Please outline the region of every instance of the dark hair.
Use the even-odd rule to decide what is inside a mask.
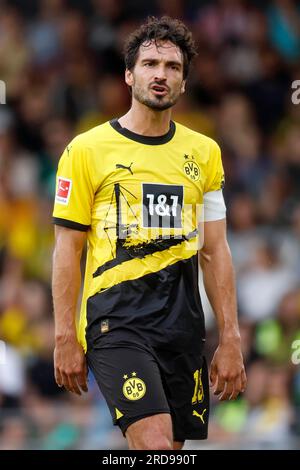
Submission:
[[[164,41],[168,40],[181,49],[183,56],[183,79],[187,77],[191,61],[197,54],[195,44],[191,33],[182,21],[165,16],[158,18],[150,15],[145,23],[141,25],[138,29],[131,33],[126,42],[124,48],[125,65],[128,70],[132,70],[136,62],[140,46],[145,43]]]

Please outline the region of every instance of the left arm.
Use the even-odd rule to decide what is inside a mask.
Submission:
[[[214,355],[210,369],[210,382],[214,390],[214,394],[219,395],[219,400],[235,399],[241,391],[242,393],[246,386],[246,377],[241,350],[241,343],[238,324],[234,273],[230,251],[226,237],[226,219],[204,222],[204,243],[203,247],[199,253],[200,263],[203,273],[204,286],[208,297],[216,317],[219,331],[219,345]]]

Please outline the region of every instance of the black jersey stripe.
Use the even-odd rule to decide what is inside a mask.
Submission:
[[[198,255],[193,255],[185,260],[180,260],[156,272],[146,274],[136,279],[123,281],[99,292],[87,299],[87,318],[86,339],[89,348],[115,345],[115,341],[124,340],[138,342],[149,342],[157,347],[166,347],[172,350],[202,349],[205,336],[203,311],[198,286]],[[105,332],[101,331],[101,325],[104,321],[107,326]]]
[[[55,217],[53,217],[53,224],[61,226],[75,230],[86,232],[90,227],[89,225],[85,225],[66,219]]]

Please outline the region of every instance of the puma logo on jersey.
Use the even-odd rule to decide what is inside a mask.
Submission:
[[[206,412],[206,409],[203,409],[205,410],[201,413],[203,414],[200,414],[194,410],[193,412],[193,416],[199,417],[201,420],[203,424],[205,424],[204,419],[203,417],[205,412]]]
[[[116,169],[127,169],[133,176],[133,173],[131,169],[131,167],[134,162],[131,162],[130,166],[126,166],[121,164],[116,164]]]

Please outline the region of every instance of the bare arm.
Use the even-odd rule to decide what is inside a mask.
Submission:
[[[87,391],[87,386],[86,379],[87,373],[86,362],[84,352],[82,347],[77,340],[75,319],[78,296],[80,288],[81,280],[80,262],[83,248],[86,241],[86,233],[58,226],[55,226],[55,247],[53,255],[53,265],[52,288],[54,308],[55,328],[55,347],[54,356],[55,378],[58,385],[63,386],[68,390],[81,395],[80,387],[83,391]]]
[[[245,389],[246,383],[246,377],[242,358],[240,337],[238,324],[234,273],[230,251],[226,237],[226,219],[204,223],[204,245],[199,254],[205,289],[210,302],[216,317],[219,331],[219,345],[215,353],[211,364],[210,373],[210,378],[215,394],[219,395],[220,400],[233,399],[237,397],[239,393]]]

